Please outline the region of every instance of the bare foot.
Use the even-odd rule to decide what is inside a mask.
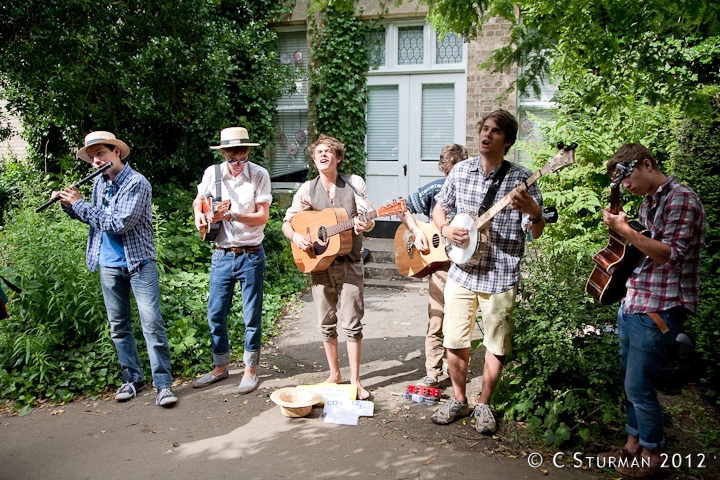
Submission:
[[[370,393],[359,383],[356,383],[357,391],[357,399],[360,400],[366,400],[370,397]]]
[[[326,381],[324,383],[342,384],[342,379],[340,376],[336,376],[330,375]]]

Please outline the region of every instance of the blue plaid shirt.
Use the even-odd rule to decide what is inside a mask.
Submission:
[[[501,293],[510,290],[520,279],[520,261],[524,253],[527,230],[530,224],[529,215],[505,207],[491,221],[489,229],[486,249],[478,264],[474,266],[452,264],[449,271],[449,278],[465,288],[477,292],[489,294]],[[482,169],[479,156],[472,159],[458,163],[450,172],[445,183],[436,200],[447,215],[456,208],[458,213],[470,213],[476,215],[488,190],[492,183],[499,167],[486,176]],[[495,197],[495,203],[509,193],[519,184],[532,175],[530,170],[517,164],[512,163]],[[542,209],[542,196],[535,182],[527,192]]]
[[[106,190],[110,184],[104,179],[105,175],[101,175],[95,179],[92,195],[92,204],[83,199],[63,209],[72,217],[90,225],[86,251],[86,263],[89,271],[95,271],[99,261],[102,232],[121,234],[128,270],[132,271],[146,260],[156,260],[156,255],[153,237],[151,197],[152,187],[146,178],[134,170],[127,163],[113,181],[114,193],[109,200],[109,205],[103,205],[103,197],[107,198]]]

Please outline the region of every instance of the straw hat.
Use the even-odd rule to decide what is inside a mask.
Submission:
[[[220,145],[209,147],[212,149],[216,149],[229,148],[241,146],[259,146],[259,143],[250,143],[249,136],[247,129],[240,127],[230,127],[221,130],[220,139]]]
[[[85,136],[84,145],[76,154],[76,158],[81,159],[91,164],[92,160],[87,154],[86,149],[95,144],[104,144],[117,146],[120,150],[120,158],[121,160],[126,158],[130,152],[130,149],[127,144],[117,138],[113,133],[106,131],[95,131]]]
[[[281,407],[281,413],[288,417],[295,418],[307,416],[312,411],[312,406],[323,401],[323,398],[315,392],[310,390],[304,390],[293,387],[287,387],[276,390],[270,395],[270,399],[275,403]]]

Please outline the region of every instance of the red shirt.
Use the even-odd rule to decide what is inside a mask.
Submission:
[[[693,313],[697,312],[701,253],[706,230],[704,209],[696,193],[672,176],[664,184],[660,186],[654,195],[645,197],[639,212],[639,220],[651,233],[651,237],[668,245],[671,249],[670,260],[662,266],[648,257],[638,266],[627,282],[628,291],[624,301],[626,312],[632,314],[664,311],[677,306],[683,306]]]

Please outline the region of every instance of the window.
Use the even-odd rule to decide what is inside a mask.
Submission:
[[[463,37],[452,33],[441,37],[437,35],[430,24],[420,24],[416,21],[405,21],[389,23],[383,26],[371,30],[366,35],[365,41],[368,49],[368,57],[371,73],[396,72],[418,72],[424,70],[430,70],[434,72],[464,68],[465,58],[465,45]]]
[[[387,86],[376,86],[368,88],[367,137],[367,161],[398,161],[399,145],[399,90],[397,85],[389,85]]]
[[[439,153],[444,146],[454,141],[455,93],[455,84],[423,84],[422,89],[421,141],[421,161],[437,162],[439,158]]]
[[[301,73],[301,78],[297,82],[295,92],[285,95],[278,99],[276,111],[273,121],[275,128],[274,146],[269,149],[268,154],[271,159],[271,165],[269,169],[271,178],[285,177],[289,175],[307,170],[308,157],[307,152],[308,141],[307,137],[308,113],[307,97],[308,93],[308,78],[307,74],[308,50],[306,31],[301,31],[278,32],[277,46],[281,64],[294,65],[297,71]]]

